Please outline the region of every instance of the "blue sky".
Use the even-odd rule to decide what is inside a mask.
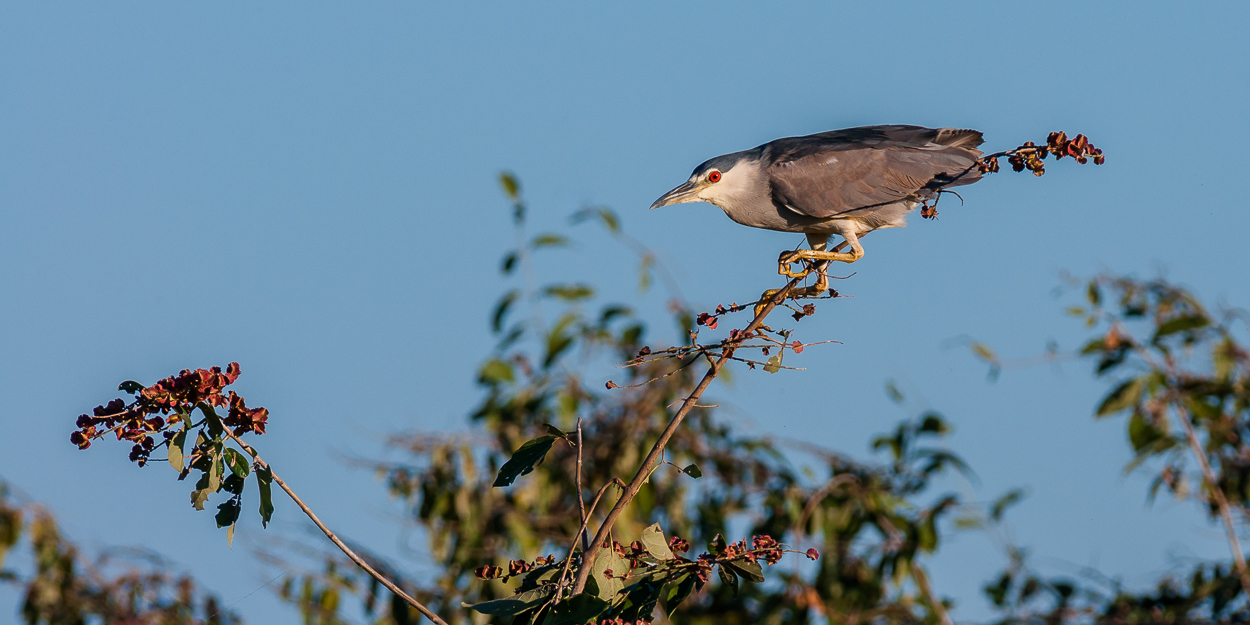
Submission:
[[[121,379],[153,380],[183,368],[242,362],[241,393],[274,413],[261,451],[333,528],[381,552],[395,551],[405,533],[399,507],[370,474],[344,466],[341,457],[379,455],[381,435],[397,429],[457,430],[478,396],[472,372],[490,348],[486,317],[504,286],[494,268],[513,238],[495,176],[504,168],[521,176],[535,229],[565,228],[568,214],[588,203],[613,207],[630,233],[659,251],[696,307],[750,298],[776,282],[774,258],[800,237],[742,228],[707,204],[645,209],[706,158],[780,137],[877,122],[968,127],[984,130],[989,149],[1004,149],[1059,129],[1087,134],[1109,155],[1106,166],[1052,165],[1044,178],[1002,173],[963,191],[966,206],[945,201],[940,219],[869,236],[855,278],[837,286],[853,298],[826,305],[800,328],[806,338],[844,342],[802,354],[804,373],[739,375],[715,393],[739,428],[814,441],[864,457],[870,436],[927,406],[943,412],[957,428],[949,443],[977,469],[981,483],[967,495],[988,500],[1017,485],[1032,493],[1010,516],[1014,534],[1048,571],[1070,573],[1087,563],[1138,586],[1191,557],[1226,557],[1220,531],[1185,504],[1145,502],[1146,477],[1121,473],[1129,456],[1122,423],[1091,418],[1106,383],[1091,380],[1085,363],[1007,371],[996,384],[952,338],[973,335],[1009,357],[1038,354],[1050,339],[1071,348],[1085,335],[1054,293],[1062,272],[1166,274],[1214,302],[1250,306],[1250,217],[1242,203],[1250,77],[1245,4],[935,3],[480,3],[426,3],[60,3],[0,4],[0,355],[0,474],[54,510],[71,536],[88,546],[146,543],[187,567],[253,622],[296,622],[261,586],[268,579],[244,547],[229,551],[210,517],[186,506],[187,489],[159,466],[137,471],[116,445],[80,453],[66,442],[74,416],[105,400]],[[578,246],[539,263],[540,274],[609,283],[605,299],[626,300],[659,319],[664,293],[638,297],[631,280],[613,280],[634,266],[629,253],[589,226],[580,226]],[[979,587],[1003,561],[985,536],[962,533],[931,563],[936,588],[958,600],[957,618],[985,616]],[[278,530],[301,528],[295,507],[278,502]],[[0,588],[0,624],[15,617],[16,593]],[[897,379],[911,403],[901,410],[880,389]],[[266,536],[250,525],[239,532],[243,545],[262,544]]]

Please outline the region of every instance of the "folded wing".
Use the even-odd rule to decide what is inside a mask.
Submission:
[[[979,131],[947,128],[932,129],[915,126],[870,126],[777,140],[760,147],[775,203],[814,218],[829,218],[863,209],[890,204],[906,198],[931,198],[939,189],[970,184],[981,178],[975,163],[982,153],[977,148],[983,141]]]

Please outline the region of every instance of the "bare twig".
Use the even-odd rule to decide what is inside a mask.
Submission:
[[[354,563],[393,593],[403,599],[437,625],[448,625],[439,616],[409,595],[388,579],[379,573],[337,537],[296,494],[272,469],[258,454],[252,447],[234,435],[229,428],[225,428],[226,435],[233,440],[252,456],[256,465],[269,470],[273,480],[282,489],[328,538],[337,547]]]
[[[726,363],[732,358],[736,346],[731,344],[726,346],[718,359],[712,363],[703,378],[687,398],[660,436],[625,491],[612,508],[583,557],[573,589],[573,594],[580,594],[584,589],[591,568],[598,553],[616,521],[629,503],[637,494],[659,459],[666,445],[689,412],[695,405]],[[779,304],[785,300],[793,289],[803,278],[794,278],[768,300],[740,335],[743,342],[758,330],[770,312]]]

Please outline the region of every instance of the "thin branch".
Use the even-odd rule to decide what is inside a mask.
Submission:
[[[565,564],[561,573],[553,599],[558,600],[567,580],[566,579],[569,570],[579,537],[583,540],[583,553],[586,553],[586,531],[590,514],[594,512],[602,497],[609,487],[615,485],[623,491],[627,488],[623,481],[618,478],[614,478],[599,490],[592,502],[588,513],[584,513],[582,522],[578,532],[571,544],[565,560]]]
[[[229,428],[224,428],[226,435],[237,443],[253,458],[256,465],[269,470],[272,478],[282,489],[328,538],[336,546],[354,563],[393,593],[403,599],[437,625],[448,625],[445,621],[414,598],[407,594],[395,584],[375,570],[336,536],[272,469],[251,446],[239,439]]]
[[[1244,591],[1250,595],[1250,573],[1247,569],[1247,563],[1238,538],[1230,506],[1224,493],[1217,480],[1191,422],[1188,412],[1173,392],[1168,402],[1174,406],[1185,432],[1190,449],[1201,469],[1205,483],[1215,501],[1225,527],[1227,540],[1234,559],[1234,564]],[[1141,343],[1137,341],[1121,321],[1111,316],[1110,320],[1114,330],[1127,340],[1140,357],[1151,367],[1157,370],[1164,370],[1174,379],[1178,378],[1175,364],[1169,356],[1163,364],[1159,363]]]
[[[685,417],[695,405],[726,363],[731,359],[736,346],[729,344],[724,350],[683,404],[658,439],[625,491],[612,508],[589,547],[584,553],[572,594],[579,594],[584,590],[589,573],[597,555],[616,521],[629,503],[638,493],[647,477],[658,462],[665,447]],[[794,288],[803,278],[794,278],[768,300],[740,336],[744,341],[758,330],[768,315],[779,304],[783,302]]]
[[[582,419],[579,414],[576,422],[577,440],[576,469],[576,486],[582,527],[584,528],[588,521],[588,516],[583,496],[582,478],[583,468],[583,448],[582,444],[583,440]],[[583,547],[583,552],[586,548],[588,542],[583,529],[580,533],[582,537]]]
[[[953,625],[953,622],[944,606],[933,590],[929,581],[926,573],[919,563],[913,561],[910,566],[910,570],[913,578],[921,592],[925,597],[933,613],[938,617],[939,621],[943,625]]]
[[[832,478],[827,482],[810,497],[793,529],[797,538],[801,540],[804,534],[804,528],[818,505],[837,487],[842,484],[856,482],[858,478],[849,474],[841,474]]]
[[[1216,503],[1224,524],[1228,542],[1233,555],[1234,561],[1243,589],[1250,595],[1250,574],[1247,570],[1247,563],[1237,536],[1230,506],[1223,491],[1219,486],[1214,473],[1193,427],[1188,413],[1174,396],[1172,401],[1178,413],[1178,419],[1183,425],[1190,448],[1200,466],[1207,486]]]

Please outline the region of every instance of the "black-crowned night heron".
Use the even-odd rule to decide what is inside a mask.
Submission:
[[[790,272],[789,264],[806,259],[817,260],[817,284],[794,292],[794,296],[815,296],[827,290],[827,261],[853,262],[865,256],[858,237],[876,229],[905,226],[907,214],[946,188],[970,184],[982,177],[976,162],[981,156],[982,133],[973,130],[896,125],[881,125],[838,130],[806,136],[779,139],[745,151],[718,156],[699,165],[686,182],[656,200],[651,209],[673,204],[704,201],[720,207],[732,220],[744,225],[778,231],[805,233],[810,249],[783,252],[779,259],[779,273],[792,277],[807,275],[808,271]],[[825,251],[832,234],[841,235],[850,247],[850,252]]]

